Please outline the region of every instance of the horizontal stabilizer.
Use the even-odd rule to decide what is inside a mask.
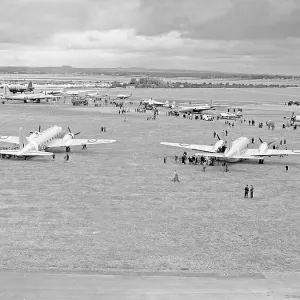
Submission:
[[[174,143],[162,142],[159,144],[170,146],[184,148],[192,150],[202,151],[209,152],[215,152],[214,146],[204,145],[190,144]]]

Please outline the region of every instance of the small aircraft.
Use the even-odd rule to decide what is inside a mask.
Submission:
[[[4,142],[12,144],[18,144],[20,149],[12,150],[11,149],[5,150],[0,150],[0,154],[8,156],[9,159],[11,156],[22,157],[25,159],[29,157],[48,155],[52,155],[54,153],[46,152],[54,148],[58,148],[62,147],[66,148],[66,152],[70,152],[70,146],[81,146],[86,147],[86,145],[96,145],[106,143],[112,143],[117,140],[97,139],[76,139],[75,136],[81,133],[79,132],[73,134],[68,126],[68,133],[64,134],[62,127],[55,125],[41,132],[41,125],[38,131],[30,132],[32,134],[28,137],[24,137],[22,126],[19,130],[19,136],[0,136],[0,142]]]
[[[259,137],[261,144],[258,149],[249,149],[247,148],[250,143],[249,139],[245,137],[241,137],[232,142],[231,147],[226,147],[226,142],[218,138],[218,140],[215,145],[210,146],[206,145],[197,145],[189,144],[171,143],[161,142],[160,144],[171,146],[180,147],[188,149],[200,151],[201,153],[197,152],[195,155],[199,156],[212,157],[218,158],[225,161],[230,162],[237,162],[243,160],[259,160],[259,163],[263,163],[265,157],[277,156],[290,155],[300,154],[300,150],[284,150],[268,149],[268,146],[274,142],[268,143],[264,142]]]
[[[227,112],[221,113],[217,116],[221,119],[234,120],[242,117],[241,111],[236,112],[238,113],[231,113]]]
[[[116,97],[116,99],[127,99],[131,97],[132,95],[132,93],[128,94],[127,95],[125,94],[118,94]]]
[[[211,100],[210,104],[201,105],[191,106],[182,106],[177,108],[176,106],[175,110],[176,108],[179,112],[184,113],[200,114],[204,111],[209,110],[214,110],[216,106],[217,107],[222,106],[220,105],[215,105],[213,104],[213,100]]]
[[[46,95],[51,95],[55,96],[64,94],[63,93],[63,90],[44,90],[46,91],[41,91],[41,93],[44,93]]]
[[[290,121],[292,124],[300,122],[300,115],[295,115],[295,113],[293,112],[291,117],[283,117],[286,119],[290,119]]]
[[[48,95],[46,95],[42,93],[24,94],[13,95],[10,91],[8,87],[9,86],[4,86],[3,99],[10,100],[20,100],[25,102],[23,103],[27,103],[31,101],[34,102],[41,103],[39,102],[43,99],[53,99],[57,98],[56,96]]]
[[[18,92],[22,93],[27,91],[31,91],[30,92],[34,90],[34,88],[32,84],[32,81],[30,81],[27,86],[19,84],[10,84],[5,86],[8,86],[10,92],[12,92],[14,94]],[[6,85],[2,86],[2,87],[6,87],[4,86]]]
[[[170,108],[174,109],[176,105],[175,100],[171,105],[168,100],[166,102],[162,102],[156,101],[151,98],[148,100],[144,100],[140,103],[143,105],[144,105],[146,109],[152,109],[157,107],[161,107]]]

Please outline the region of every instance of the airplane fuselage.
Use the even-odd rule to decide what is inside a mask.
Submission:
[[[241,137],[233,141],[231,146],[230,149],[226,150],[224,155],[226,160],[229,162],[237,162],[241,160],[243,160],[239,158],[234,158],[234,156],[236,156],[243,155],[244,153],[247,149],[247,147],[250,142],[248,138],[244,137]]]
[[[30,135],[27,139],[28,140],[28,144],[20,151],[20,156],[26,156],[26,152],[33,151],[31,150],[38,151],[42,151],[46,149],[47,149],[47,145],[53,140],[58,137],[61,136],[62,131],[62,127],[58,126],[53,126],[46,130],[40,133],[41,132],[35,132]]]

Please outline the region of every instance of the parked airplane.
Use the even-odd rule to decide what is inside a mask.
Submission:
[[[30,81],[27,86],[19,84],[9,84],[7,85],[9,89],[10,92],[15,93],[19,92],[22,93],[28,91],[33,91],[34,89],[34,88],[31,81]],[[5,86],[6,85],[2,86],[5,87]]]
[[[132,95],[132,93],[128,94],[127,95],[125,94],[119,94],[115,97],[118,99],[127,99],[131,97]]]
[[[149,100],[145,100],[141,101],[141,104],[144,105],[146,109],[153,109],[155,107],[160,107],[171,108],[175,108],[176,104],[174,100],[172,104],[169,104],[169,101],[163,102],[156,101],[151,98]]]
[[[71,96],[76,96],[83,95],[88,92],[93,91],[91,90],[72,90],[68,91],[62,90],[62,94],[63,94]]]
[[[239,111],[236,113],[231,113],[227,112],[221,113],[217,116],[222,119],[234,120],[238,118],[241,118],[242,116],[241,112]]]
[[[63,93],[63,90],[47,90],[40,92],[43,93],[46,95],[51,95],[55,96],[60,95]]]
[[[209,110],[214,110],[216,106],[217,107],[222,105],[213,105],[213,100],[211,100],[210,104],[201,105],[191,106],[183,106],[175,107],[175,109],[182,113],[189,113],[196,114],[200,114],[204,111]]]
[[[25,102],[23,103],[31,102],[29,101],[40,103],[41,100],[44,99],[52,99],[56,98],[56,96],[48,95],[46,95],[42,93],[24,94],[13,95],[10,91],[8,87],[9,86],[4,86],[3,98],[7,100],[20,100]]]
[[[268,146],[272,143],[263,142],[260,138],[261,144],[258,149],[249,149],[247,148],[250,142],[248,138],[244,137],[241,137],[232,142],[231,147],[225,147],[224,141],[220,140],[213,146],[187,144],[171,143],[161,142],[160,144],[185,148],[199,151],[202,153],[197,152],[195,155],[199,156],[212,157],[218,158],[225,161],[230,162],[237,162],[243,160],[259,160],[259,163],[263,163],[265,157],[278,156],[300,154],[300,150],[284,150],[268,149]]]
[[[0,142],[4,142],[12,144],[18,144],[20,149],[14,150],[0,150],[0,154],[11,156],[12,155],[26,159],[28,157],[44,155],[52,155],[52,153],[44,152],[55,148],[66,147],[66,152],[70,152],[70,146],[79,146],[94,145],[106,143],[112,143],[116,140],[98,139],[75,139],[76,135],[80,134],[80,132],[73,134],[68,126],[68,133],[64,134],[62,127],[57,126],[55,125],[40,133],[40,125],[39,127],[39,131],[31,132],[31,135],[28,137],[24,137],[22,127],[19,131],[19,136],[0,136]]]

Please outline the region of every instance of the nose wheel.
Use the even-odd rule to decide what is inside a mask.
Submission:
[[[66,147],[66,152],[70,152],[70,147]]]

